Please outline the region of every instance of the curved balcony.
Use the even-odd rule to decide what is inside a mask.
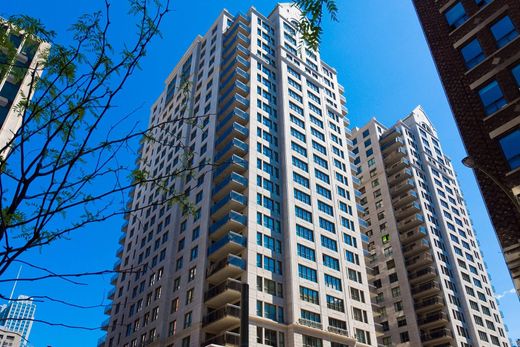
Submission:
[[[403,254],[405,257],[409,257],[418,254],[427,250],[430,248],[430,243],[425,239],[421,239],[413,243],[411,243],[406,246],[402,248]]]
[[[357,187],[361,186],[361,180],[358,178],[354,176],[352,176],[352,180],[353,184]],[[354,171],[357,172],[357,166],[354,165],[354,169],[352,170],[356,170]],[[351,167],[352,168],[352,164]]]
[[[405,168],[410,166],[410,161],[406,158],[401,158],[401,159],[391,165],[386,167],[386,171],[387,175],[388,176],[392,175]]]
[[[248,161],[236,155],[232,155],[229,160],[219,165],[217,169],[214,172],[214,183],[218,183],[224,178],[229,176],[232,172],[243,173],[248,170]]]
[[[215,142],[216,149],[220,149],[224,147],[227,142],[235,138],[242,140],[246,140],[248,136],[249,132],[247,128],[239,124],[240,123],[233,122],[230,127],[219,136]]]
[[[380,137],[379,141],[382,147],[385,144],[394,140],[402,135],[402,133],[401,129],[395,128],[391,129],[390,129],[386,132]]]
[[[104,309],[104,314],[106,315],[110,315],[113,305],[111,304],[109,304],[105,306]]]
[[[430,346],[441,345],[448,342],[452,341],[452,334],[450,330],[448,329],[438,329],[427,332],[421,335],[421,341],[423,342],[423,346]]]
[[[226,62],[227,61],[231,61],[237,57],[241,57],[245,59],[249,57],[250,53],[249,49],[245,48],[242,44],[239,43],[231,50],[226,51],[228,52],[224,52],[222,61]],[[225,74],[221,74],[222,79],[223,78],[227,77],[226,76]]]
[[[249,100],[242,96],[237,94],[233,94],[226,103],[219,104],[219,112],[224,114],[228,112],[232,108],[238,108],[242,110],[247,112],[249,108]]]
[[[429,266],[430,267],[423,268],[416,271],[408,274],[408,279],[410,284],[413,285],[418,284],[416,283],[424,282],[428,281],[437,277],[437,273],[435,269],[433,267]]]
[[[416,191],[411,190],[407,192],[393,198],[392,200],[392,204],[394,207],[394,209],[397,209],[418,199],[418,195]]]
[[[358,218],[359,224],[362,229],[367,229],[369,228],[369,224],[364,220],[360,218]]]
[[[437,295],[418,301],[417,300],[414,306],[417,314],[426,313],[424,312],[429,312],[443,308],[445,305],[444,301],[440,295]]]
[[[227,104],[229,98],[235,95],[239,95],[245,98],[247,98],[249,94],[249,86],[246,84],[240,81],[235,79],[233,83],[228,86],[227,86],[225,90],[223,89],[221,93],[221,95],[219,99],[219,105],[222,104]]]
[[[222,334],[208,339],[202,345],[201,343],[201,347],[212,346],[226,346],[224,347],[230,346],[234,347],[240,345],[240,335],[239,333],[229,332],[227,331]]]
[[[115,295],[115,289],[114,287],[112,288],[108,291],[107,297],[109,300],[113,300]]]
[[[238,108],[236,108],[231,111],[222,119],[219,118],[218,123],[216,129],[216,135],[219,136],[226,130],[227,130],[229,126],[236,122],[241,125],[246,125],[249,121],[249,115],[245,112]]]
[[[114,285],[116,284],[119,277],[119,273],[116,273],[112,275],[111,278],[111,284]]]
[[[403,232],[414,228],[424,223],[425,221],[424,216],[421,214],[417,213],[397,223],[397,229],[401,232]]]
[[[123,236],[122,234],[118,241],[120,245],[124,245],[126,240],[126,231],[124,234],[123,232]]]
[[[122,246],[118,248],[116,252],[116,256],[120,258],[122,257],[124,251],[124,247]]]
[[[208,249],[208,256],[210,260],[220,259],[224,254],[238,253],[243,250],[246,246],[246,237],[240,234],[230,231],[224,236],[220,239],[211,245]]]
[[[405,267],[406,265],[408,271],[412,271],[426,265],[430,265],[434,262],[432,255],[429,253],[422,253],[422,254],[409,258],[405,258]]]
[[[221,80],[223,80],[227,81],[229,72],[233,71],[234,67],[239,67],[247,71],[249,71],[250,67],[250,63],[247,59],[240,55],[236,55],[233,59],[225,61],[222,63],[221,68],[222,71],[220,75],[221,76]]]
[[[206,331],[213,332],[217,333],[218,332],[224,331],[239,325],[240,323],[240,306],[235,305],[231,304],[226,304],[220,308],[208,313],[207,315],[203,317],[203,326]]]
[[[233,279],[227,279],[227,280],[208,289],[205,294],[205,304],[211,307],[221,306],[222,303],[226,303],[235,302],[240,300],[241,294],[242,284],[240,281]]]
[[[403,243],[404,244],[418,240],[427,236],[428,235],[427,230],[425,226],[420,226],[416,228],[415,228],[404,233],[401,233],[399,237],[402,244]]]
[[[104,320],[101,325],[101,329],[105,331],[108,331],[109,326],[110,322],[110,318],[108,318]]]
[[[208,274],[207,278],[208,282],[214,284],[219,283],[223,281],[228,278],[233,278],[239,275],[246,269],[246,265],[245,261],[241,258],[235,255],[228,255],[226,258],[210,266],[208,270]]]
[[[437,311],[437,312],[427,314],[424,317],[417,320],[417,324],[422,328],[420,329],[429,329],[439,327],[445,325],[449,322],[449,318],[447,314],[446,313],[441,311]]]
[[[235,154],[241,156],[241,157],[248,153],[248,145],[242,141],[236,138],[233,138],[232,141],[227,144],[223,149],[216,153],[214,161],[217,163],[220,163],[226,160],[231,156]]]
[[[228,214],[221,218],[217,220],[210,226],[209,232],[211,239],[217,239],[223,236],[226,231],[233,231],[238,232],[245,228],[247,223],[247,217],[241,213],[231,210]]]
[[[412,189],[415,187],[415,183],[413,179],[408,179],[399,184],[394,186],[390,189],[390,192],[391,196],[397,196],[404,192]]]
[[[243,176],[233,171],[228,177],[213,187],[212,192],[212,199],[219,200],[232,191],[241,191],[247,188],[248,180]]]
[[[114,262],[113,270],[116,271],[120,270],[121,264],[121,259],[117,259],[119,260],[116,260],[115,264]]]
[[[245,34],[241,32],[237,32],[236,35],[231,35],[227,37],[227,41],[223,44],[224,50],[224,54],[225,54],[229,51],[234,49],[238,44],[242,45],[246,47],[249,47],[251,41],[250,40]]]
[[[392,150],[394,150],[401,146],[403,146],[405,144],[402,138],[403,137],[396,137],[387,141],[382,145],[381,146],[381,151],[383,155],[390,152]]]
[[[428,282],[414,286],[411,288],[411,292],[414,297],[422,297],[430,295],[437,293],[441,290],[441,288],[438,282],[434,280],[429,282]]]
[[[419,203],[417,202],[412,202],[412,203],[394,211],[394,216],[395,214],[396,219],[401,220],[421,211],[421,207]]]
[[[237,20],[230,26],[224,34],[225,37],[223,42],[225,45],[228,44],[229,40],[235,37],[237,32],[242,34],[243,35],[249,36],[249,32],[250,30],[247,24]]]
[[[401,159],[406,156],[406,150],[404,147],[400,147],[390,152],[385,156],[383,156],[383,160],[387,165],[391,165],[395,163]]]
[[[412,178],[413,176],[413,171],[409,168],[404,168],[404,169],[393,175],[388,178],[388,182],[390,186],[394,186],[406,179]]]

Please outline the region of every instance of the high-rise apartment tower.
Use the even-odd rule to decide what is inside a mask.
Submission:
[[[0,18],[0,38],[5,39],[9,42],[12,49],[15,50],[14,57],[13,61],[8,61],[6,47],[2,47],[2,43],[0,41],[0,60],[3,64],[0,68],[0,150],[4,148],[18,130],[22,123],[22,116],[20,111],[17,107],[24,98],[29,98],[33,95],[29,95],[36,79],[41,75],[43,68],[42,60],[51,45],[44,42],[39,42],[24,35],[20,32],[12,29],[8,22]],[[25,76],[19,76],[19,72],[13,73],[14,69],[26,69]],[[9,54],[9,58],[14,55]]]
[[[246,15],[232,15],[224,10],[206,34],[195,40],[167,79],[165,89],[151,109],[151,126],[179,117],[201,117],[198,124],[176,122],[165,125],[167,132],[162,142],[169,142],[168,136],[182,137],[183,144],[193,150],[193,157],[186,159],[180,146],[168,146],[145,140],[142,150],[141,168],[156,174],[167,174],[181,167],[186,160],[196,166],[209,161],[218,165],[195,170],[184,180],[175,180],[177,192],[187,192],[196,212],[184,215],[180,206],[157,206],[128,215],[116,268],[142,268],[139,274],[122,274],[113,278],[112,305],[105,311],[111,316],[104,325],[108,335],[99,344],[109,347],[164,346],[204,346],[212,344],[231,346],[375,346],[376,342],[359,222],[356,211],[353,181],[346,145],[347,122],[343,88],[338,84],[335,70],[321,60],[318,52],[310,50],[299,39],[295,24],[302,15],[292,4],[280,4],[266,17],[252,7]],[[133,194],[132,209],[148,204],[160,192],[139,186]]]
[[[26,346],[28,342],[36,310],[36,306],[30,298],[20,294],[17,299],[11,300],[5,305],[0,306],[0,330],[6,330],[15,334],[19,335],[21,341],[20,346]]]
[[[520,110],[520,0],[413,0],[415,6],[469,157],[464,164],[473,167],[515,285],[520,298]]]
[[[388,129],[374,119],[360,129],[355,130],[352,137],[354,154],[361,186],[359,196],[365,219],[369,225],[367,234],[370,238],[368,263],[375,320],[382,330],[378,333],[378,343],[388,346],[493,346],[508,347],[509,343],[501,316],[478,244],[452,164],[443,152],[435,129],[421,108],[417,107],[411,114]]]

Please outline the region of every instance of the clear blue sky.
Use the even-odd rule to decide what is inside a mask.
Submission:
[[[369,1],[338,1],[340,23],[326,23],[321,49],[322,58],[337,69],[340,81],[345,88],[352,126],[361,125],[375,115],[380,121],[389,125],[404,116],[420,103],[438,128],[444,149],[453,160],[497,294],[509,292],[513,287],[472,172],[459,164],[465,153],[423,35],[410,1],[373,0]],[[120,111],[129,111],[143,104],[143,111],[136,116],[146,123],[148,118],[148,108],[163,89],[163,82],[176,62],[197,34],[205,32],[224,7],[233,13],[244,12],[252,5],[267,15],[276,2],[243,0],[223,1],[201,0],[197,1],[172,1],[173,12],[168,16],[162,28],[163,37],[152,44],[142,65],[142,71],[137,71],[118,100]],[[72,234],[69,240],[64,240],[29,255],[26,259],[61,273],[100,270],[110,268],[114,262],[122,219],[113,220]],[[70,39],[65,31],[75,18],[82,13],[102,8],[102,0],[25,0],[2,0],[0,15],[26,14],[40,18],[49,27],[59,33],[58,39],[65,43]],[[110,288],[109,276],[84,280],[89,286],[75,286],[60,280],[52,280],[36,283],[19,283],[16,294],[46,295],[86,305],[107,305],[106,294]],[[101,335],[102,331],[87,332],[35,324],[30,340],[37,347],[93,346]],[[102,308],[81,310],[54,303],[40,303],[36,313],[38,318],[53,322],[95,327],[105,319]],[[507,293],[499,300],[512,339],[520,338],[519,302],[515,294]],[[112,11],[120,40],[130,39],[131,28],[124,20],[125,9],[116,3]],[[29,269],[23,269],[23,276],[39,274]],[[6,294],[11,290],[6,286],[0,286],[0,292]],[[112,1],[124,4],[122,0]]]

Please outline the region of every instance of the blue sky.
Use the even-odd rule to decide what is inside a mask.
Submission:
[[[445,151],[453,160],[489,270],[496,293],[502,297],[500,303],[511,338],[520,338],[520,322],[517,318],[520,306],[517,296],[510,291],[513,287],[472,172],[459,164],[465,153],[423,35],[410,1],[373,0],[369,1],[338,1],[340,22],[336,23],[325,22],[321,48],[322,59],[337,69],[340,82],[344,85],[352,124],[361,126],[373,116],[388,126],[407,114],[418,104],[422,105],[437,128]],[[164,80],[195,36],[206,31],[224,7],[233,13],[244,12],[252,5],[267,15],[276,2],[243,0],[221,1],[201,0],[192,2],[172,2],[173,11],[166,19],[162,28],[163,38],[155,40],[141,66],[118,99],[119,111],[130,111],[142,104],[142,111],[134,116],[146,125],[148,118],[148,109],[163,88]],[[111,268],[114,263],[122,219],[114,219],[108,222],[76,232],[66,240],[61,240],[53,245],[31,253],[26,259],[60,273],[93,271]],[[25,0],[2,0],[0,15],[26,14],[40,18],[48,27],[57,31],[60,42],[69,42],[70,38],[66,30],[75,18],[82,13],[102,8],[102,0]],[[59,280],[49,280],[36,283],[19,283],[15,294],[45,295],[85,305],[107,305],[106,294],[110,289],[109,276],[82,279],[88,285],[78,286]],[[36,346],[94,346],[102,331],[81,331],[35,324],[29,341]],[[97,328],[105,318],[102,308],[80,310],[54,303],[39,303],[36,318],[50,321]],[[125,1],[117,0],[112,9],[117,41],[130,40],[132,31],[125,19],[126,10],[120,5]],[[39,274],[25,267],[22,275],[27,276]],[[0,284],[0,293],[10,293],[10,287]],[[16,268],[10,275],[15,276]]]

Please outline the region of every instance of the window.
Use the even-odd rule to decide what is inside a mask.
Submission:
[[[491,26],[490,29],[497,43],[498,48],[504,47],[508,43],[518,36],[518,33],[513,24],[511,20],[508,16],[506,16]]]
[[[499,142],[505,157],[508,162],[511,169],[513,170],[520,167],[520,145],[519,147],[520,139],[520,128],[518,128],[513,131],[499,139]]]
[[[300,264],[298,264],[298,267],[299,277],[310,281],[317,282],[317,275],[316,270],[310,268]]]
[[[482,48],[478,39],[474,39],[465,46],[461,48],[461,53],[468,69],[470,69],[477,65],[486,58],[483,52]]]
[[[465,10],[463,6],[460,2],[458,2],[444,13],[445,17],[449,25],[452,29],[455,29],[461,25],[466,21],[467,17]]]
[[[304,287],[300,286],[300,299],[304,301],[319,305],[319,294],[317,291]]]
[[[497,81],[493,81],[488,84],[479,90],[479,95],[485,110],[486,115],[489,115],[497,111],[505,105],[507,104],[506,100],[505,100],[501,89]]]
[[[309,229],[297,224],[296,226],[296,230],[297,236],[301,237],[310,241],[314,241],[313,232],[313,231]]]
[[[297,254],[302,257],[309,260],[314,261],[315,261],[315,251],[312,249],[301,244],[297,244]]]
[[[324,277],[325,281],[325,285],[330,288],[340,291],[342,290],[342,288],[341,279],[335,277],[327,274],[325,274]]]
[[[512,73],[513,75],[516,80],[517,85],[520,87],[520,64],[519,64],[514,67],[513,66]]]

